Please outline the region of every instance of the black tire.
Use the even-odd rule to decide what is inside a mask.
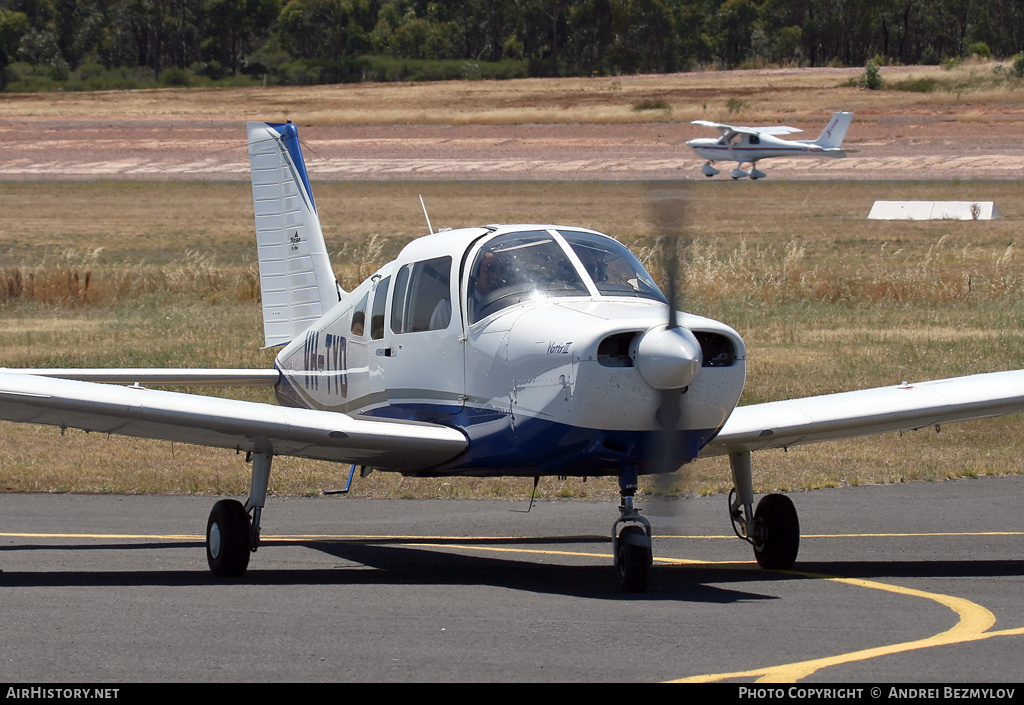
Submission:
[[[762,568],[774,570],[788,570],[795,564],[799,548],[800,529],[797,513],[792,502],[786,495],[770,494],[761,499],[755,511],[755,532],[754,551],[756,560]]]
[[[220,500],[214,506],[209,515],[206,538],[207,559],[211,571],[219,577],[238,577],[244,574],[248,565],[251,550],[251,524],[247,513],[241,503],[235,500]]]
[[[649,540],[644,530],[640,526],[632,525],[623,528],[619,535],[615,561],[622,589],[626,592],[633,593],[640,593],[646,591],[651,561],[651,552]]]

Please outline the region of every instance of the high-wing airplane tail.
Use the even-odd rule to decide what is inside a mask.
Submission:
[[[265,346],[270,347],[286,344],[301,334],[339,300],[342,293],[331,266],[299,143],[296,126],[292,123],[282,124],[249,122],[247,126],[265,336]]]
[[[846,133],[853,119],[853,112],[836,112],[820,135],[813,143],[827,149],[840,149]]]

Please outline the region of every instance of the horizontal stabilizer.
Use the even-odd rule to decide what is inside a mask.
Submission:
[[[190,369],[168,368],[52,368],[17,369],[0,368],[0,372],[50,377],[61,379],[114,384],[129,384],[168,386],[276,386],[281,374],[275,369],[212,369],[194,368]]]

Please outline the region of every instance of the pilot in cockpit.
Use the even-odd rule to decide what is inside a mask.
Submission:
[[[485,252],[479,259],[471,281],[471,290],[469,298],[470,312],[470,320],[478,320],[480,308],[490,294],[506,284],[506,273],[498,257],[494,252]]]

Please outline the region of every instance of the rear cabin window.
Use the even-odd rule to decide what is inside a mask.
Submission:
[[[365,321],[369,292],[368,292],[360,300],[353,313],[350,332],[354,336],[363,336],[365,329]]]
[[[397,334],[447,329],[451,320],[452,312],[450,288],[451,256],[446,256],[403,266],[396,276],[391,322],[391,330]]]
[[[371,333],[371,339],[378,340],[383,338],[385,310],[387,295],[390,283],[390,277],[386,277],[379,282],[374,292],[372,304],[370,329]]]

